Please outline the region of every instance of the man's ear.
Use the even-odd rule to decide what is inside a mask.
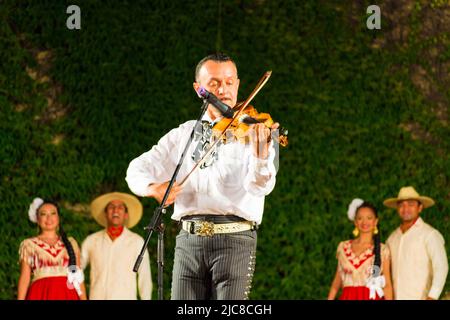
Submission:
[[[419,203],[419,208],[418,212],[420,213],[423,209],[424,207],[422,203],[420,201]]]
[[[200,88],[200,84],[198,82],[194,82],[193,85],[193,87],[196,93],[197,93],[198,89]]]

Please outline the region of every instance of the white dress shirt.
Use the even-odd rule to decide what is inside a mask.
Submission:
[[[398,228],[388,237],[387,244],[391,252],[392,262],[392,276],[395,299],[400,300],[411,300],[426,299],[428,296],[434,299],[438,299],[442,291],[445,284],[448,271],[448,262],[445,249],[443,237],[438,231],[425,222],[419,217],[414,225],[404,233]]]
[[[147,250],[145,254],[137,273],[138,277],[136,280],[136,274],[133,269],[136,260],[144,243],[142,237],[135,233],[124,227],[122,234],[113,241],[111,239],[105,229],[90,235],[83,241],[81,252],[81,265],[84,270],[90,262],[91,267],[90,274],[90,281],[89,300],[137,300],[137,292],[139,289],[139,295],[142,300],[151,300],[152,284],[149,256]]]
[[[173,220],[180,220],[184,215],[203,214],[232,214],[260,224],[262,219],[265,196],[271,192],[275,184],[276,169],[274,165],[275,153],[273,142],[270,143],[268,159],[260,159],[253,156],[251,145],[237,142],[229,142],[218,147],[218,159],[211,165],[203,169],[197,168],[185,183],[183,191],[177,196],[174,207]],[[163,136],[151,150],[132,160],[128,167],[126,180],[131,191],[137,195],[143,197],[148,196],[148,185],[155,183],[162,183],[170,180],[191,133],[195,121],[191,120],[184,123]],[[192,155],[199,141],[193,140],[177,177],[177,183],[181,181],[195,165]],[[203,120],[210,120],[206,114]]]

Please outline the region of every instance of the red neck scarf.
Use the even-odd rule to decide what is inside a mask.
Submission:
[[[122,226],[114,227],[116,226],[111,226],[107,228],[107,232],[109,236],[113,241],[121,235],[124,229],[124,227]]]

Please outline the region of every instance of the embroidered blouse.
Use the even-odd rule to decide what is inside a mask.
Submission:
[[[338,260],[338,269],[341,276],[343,287],[352,286],[365,286],[367,280],[370,276],[373,269],[374,258],[373,246],[367,249],[357,256],[352,249],[352,244],[353,240],[348,240],[339,243],[337,250],[336,256]],[[390,255],[388,247],[381,243],[381,275],[382,273],[384,261],[390,260]]]
[[[32,282],[46,277],[59,276],[67,276],[67,269],[69,261],[69,257],[67,251],[61,238],[53,245],[50,245],[36,237],[32,238],[26,239],[20,244],[19,253],[20,261],[25,261],[31,268],[33,276]],[[77,257],[79,257],[80,251],[77,242],[71,237],[68,238],[72,246]]]

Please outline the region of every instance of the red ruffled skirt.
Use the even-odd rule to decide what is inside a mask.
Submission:
[[[31,285],[27,293],[26,300],[79,300],[79,296],[74,288],[69,289],[67,285],[67,276],[58,276],[56,277],[48,277],[36,280]]]
[[[370,289],[365,286],[346,286],[348,287],[344,287],[341,295],[339,299],[340,300],[369,300],[370,294]],[[376,293],[376,296],[374,300],[384,300],[384,297],[380,298]]]

